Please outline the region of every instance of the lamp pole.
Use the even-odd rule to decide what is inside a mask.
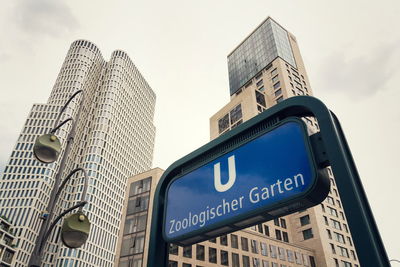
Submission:
[[[73,99],[79,94],[83,92],[82,90],[78,90],[67,101],[60,111],[53,127],[49,134],[39,137],[35,143],[34,152],[35,155],[38,160],[45,163],[50,163],[56,160],[61,147],[57,147],[54,151],[54,144],[59,143],[58,139],[54,134],[59,128],[69,121],[72,121],[72,127],[67,137],[65,151],[61,159],[60,166],[55,178],[47,208],[48,214],[47,216],[43,216],[43,221],[37,239],[36,239],[34,251],[31,255],[28,266],[31,267],[40,267],[43,259],[43,250],[48,239],[52,231],[59,221],[62,218],[68,213],[78,208],[79,210],[77,220],[82,223],[86,224],[87,235],[83,239],[78,245],[71,245],[65,244],[69,247],[78,247],[84,244],[87,238],[90,224],[86,216],[82,212],[82,208],[87,203],[85,199],[87,190],[88,182],[86,171],[81,168],[74,169],[61,183],[61,176],[65,166],[66,160],[71,148],[74,139],[76,127],[76,122],[71,117],[58,124],[62,114]],[[85,182],[80,202],[72,207],[64,211],[59,215],[55,219],[52,223],[50,223],[54,214],[54,210],[59,196],[66,184],[77,171],[83,172]],[[76,118],[78,121],[83,105],[83,97],[82,97]],[[42,142],[44,140],[48,142],[49,146]],[[52,142],[54,143],[52,148]]]

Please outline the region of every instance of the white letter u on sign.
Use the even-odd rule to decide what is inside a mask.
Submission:
[[[235,158],[234,154],[228,158],[228,167],[229,179],[227,183],[223,184],[221,182],[221,177],[220,164],[219,162],[214,165],[214,183],[215,189],[219,192],[224,192],[228,190],[232,187],[235,182],[236,178],[235,159]]]

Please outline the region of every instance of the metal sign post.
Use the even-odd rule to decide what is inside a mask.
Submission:
[[[243,209],[235,220],[228,216],[221,216],[221,220],[211,221],[199,228],[199,215],[202,211],[198,210],[197,222],[194,226],[193,215],[188,209],[182,213],[173,210],[173,206],[179,203],[179,188],[186,183],[190,185],[193,178],[199,170],[207,171],[214,170],[213,177],[224,176],[229,178],[214,184],[215,189],[220,189],[223,193],[235,184],[232,180],[233,164],[236,171],[240,171],[235,164],[243,161],[236,161],[235,156],[243,153],[234,149],[244,150],[261,135],[268,136],[286,123],[287,118],[313,116],[317,119],[320,131],[309,139],[312,146],[311,153],[315,160],[315,170],[320,174],[320,169],[330,165],[334,174],[337,186],[341,194],[341,199],[359,259],[361,266],[390,266],[389,261],[364,191],[350,151],[338,120],[334,114],[320,101],[314,97],[301,96],[288,99],[276,105],[188,155],[173,164],[166,170],[157,187],[154,200],[148,259],[148,267],[167,266],[168,258],[168,241],[180,244],[191,244],[211,237],[247,227],[260,221],[287,214],[296,210],[290,201],[291,196],[286,196],[282,199],[264,203],[263,209],[270,211],[270,218],[260,217],[259,207],[251,207],[247,209]],[[231,196],[230,209],[235,208],[240,209],[240,195]],[[302,188],[294,198],[306,200],[309,190]],[[312,185],[316,181],[324,181],[323,175],[318,174],[314,181],[312,177],[308,180]],[[277,176],[283,175],[281,183],[290,178],[290,174],[278,172]],[[295,184],[295,178],[287,182],[287,189]],[[325,197],[323,189],[318,189],[319,195]],[[314,199],[312,206],[324,199]],[[249,184],[250,188],[258,187],[257,184]],[[181,199],[180,202],[190,202],[190,199]],[[171,220],[175,220],[175,229],[171,224]],[[214,212],[216,213],[219,204],[215,202],[216,206]],[[227,171],[223,172],[223,160]],[[209,217],[213,207],[209,206]],[[192,222],[189,228],[189,214]],[[275,183],[270,178],[268,183]],[[251,164],[247,167],[255,169]],[[236,199],[237,203],[233,203],[232,199]],[[180,223],[176,224],[180,215]],[[200,191],[206,191],[206,186]],[[263,178],[268,176],[265,172]],[[279,190],[277,184],[275,190]]]

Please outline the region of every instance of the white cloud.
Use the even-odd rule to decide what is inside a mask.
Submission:
[[[363,50],[362,54],[355,57],[350,57],[350,55],[344,51],[347,48],[343,47],[342,49],[331,54],[324,60],[317,72],[317,79],[316,83],[320,85],[318,87],[328,91],[343,93],[349,97],[359,99],[364,97],[373,95],[380,91],[387,89],[387,85],[395,75],[399,75],[400,59],[400,41],[390,43],[383,43],[371,51],[367,50]],[[360,50],[364,49],[360,46]]]
[[[69,7],[61,1],[43,0],[37,0],[33,1],[29,0],[22,0],[16,3],[14,14],[14,19],[19,29],[26,34],[31,36],[44,35],[52,37],[60,37],[77,29],[79,25],[77,20],[72,13]]]

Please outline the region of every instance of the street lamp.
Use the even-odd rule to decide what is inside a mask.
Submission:
[[[67,137],[65,151],[61,159],[60,166],[55,178],[54,185],[52,189],[47,209],[49,214],[42,217],[43,221],[36,241],[34,250],[30,258],[28,266],[33,267],[40,267],[43,256],[43,252],[46,242],[57,223],[67,214],[79,208],[77,212],[68,216],[64,220],[61,232],[61,239],[64,245],[70,248],[80,248],[86,241],[90,231],[90,223],[87,216],[82,211],[83,206],[87,204],[86,195],[88,184],[88,179],[86,171],[81,168],[77,168],[70,172],[66,178],[61,183],[61,175],[65,166],[66,159],[70,151],[70,147],[74,139],[76,126],[76,122],[71,117],[59,123],[62,114],[73,99],[79,94],[84,91],[79,90],[72,95],[61,109],[55,121],[55,125],[49,133],[38,137],[33,148],[33,154],[41,163],[51,163],[57,160],[61,150],[61,144],[59,139],[55,136],[55,132],[67,122],[72,121],[72,127]],[[55,205],[61,192],[73,175],[78,172],[82,172],[84,176],[84,186],[80,202],[64,211],[60,214],[50,223],[54,213]],[[82,97],[76,118],[78,119],[81,112],[83,101]]]

